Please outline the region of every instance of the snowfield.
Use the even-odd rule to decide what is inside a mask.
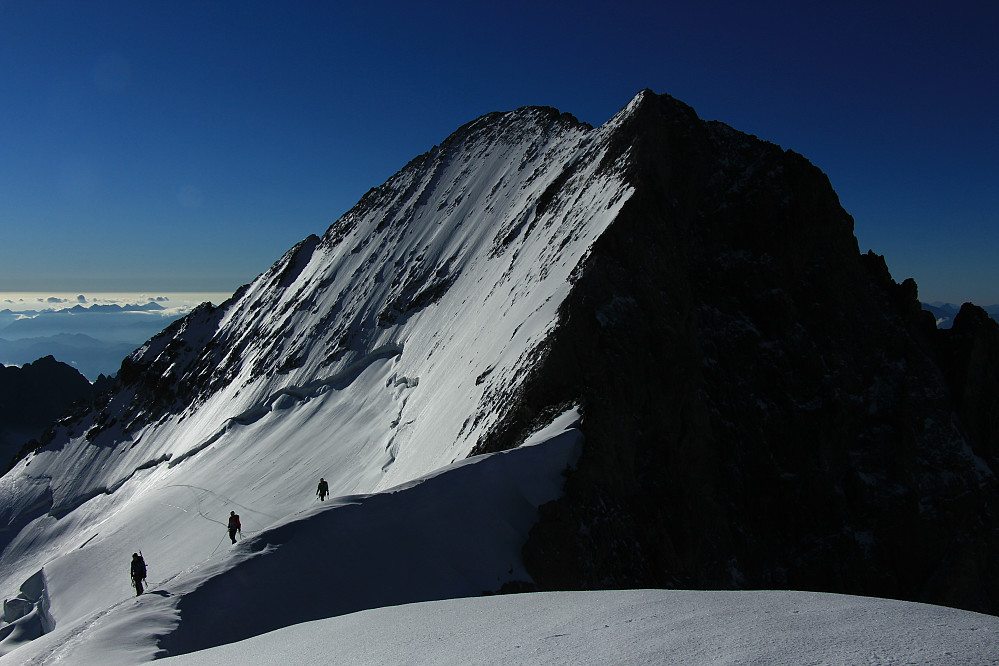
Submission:
[[[415,664],[761,664],[796,666],[803,664],[999,664],[999,618],[921,604],[827,594],[777,591],[729,592],[638,590],[538,593],[420,603],[372,610],[295,626],[237,643],[164,660],[171,665],[235,666],[248,663]]]

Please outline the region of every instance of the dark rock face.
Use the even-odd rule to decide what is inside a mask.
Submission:
[[[970,444],[977,455],[991,462],[993,471],[999,455],[999,324],[982,308],[966,302],[955,318],[952,328],[940,331],[938,338],[938,354],[959,415]]]
[[[565,401],[581,401],[586,445],[577,469],[568,476],[565,498],[545,506],[523,554],[539,589],[642,587],[785,588],[853,593],[924,601],[999,613],[997,438],[999,343],[994,322],[969,307],[950,332],[936,331],[932,315],[921,311],[911,279],[898,286],[878,255],[860,256],[849,217],[823,174],[799,155],[697,117],[690,108],[666,96],[646,94],[641,107],[619,131],[620,151],[631,150],[630,181],[637,190],[581,269],[542,362],[489,448],[515,444],[535,415]]]
[[[0,365],[0,459],[6,471],[7,464],[24,444],[33,438],[40,437],[47,426],[64,413],[74,402],[91,398],[95,389],[81,373],[71,366],[60,362],[50,355],[20,367],[7,367]]]

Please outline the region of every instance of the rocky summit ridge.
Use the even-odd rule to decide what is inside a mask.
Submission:
[[[101,519],[101,506],[177,484],[198,464],[257,466],[275,515],[292,502],[286,480],[312,476],[321,458],[333,496],[383,491],[470,455],[513,448],[564,411],[577,406],[585,445],[560,499],[545,505],[523,551],[531,581],[507,581],[507,590],[628,587],[789,588],[888,596],[999,613],[997,443],[999,403],[996,323],[967,305],[952,331],[942,332],[919,306],[914,282],[895,283],[879,255],[859,253],[852,223],[825,175],[802,156],[715,122],[705,122],[680,101],[644,90],[598,129],[551,108],[528,107],[473,120],[366,195],[323,234],[305,239],[224,304],[202,306],[135,351],[122,363],[117,385],[92,409],[63,420],[0,483],[0,564],[18,584],[39,568],[56,542],[78,536],[54,525],[69,515],[83,526]],[[330,442],[300,441],[290,423],[322,423]]]
[[[915,282],[894,283],[881,256],[859,253],[850,216],[842,209],[828,179],[803,157],[716,123],[700,122],[689,107],[667,97],[648,96],[620,130],[632,158],[626,181],[635,191],[595,245],[565,302],[544,366],[524,391],[521,412],[532,413],[556,399],[582,402],[587,446],[562,499],[546,507],[525,551],[530,570],[542,588],[600,587],[792,588],[895,597],[998,613],[996,481],[999,422],[999,330],[980,308],[966,304],[953,332],[939,331],[918,303]]]

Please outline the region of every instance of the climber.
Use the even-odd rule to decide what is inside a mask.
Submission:
[[[234,511],[231,511],[228,523],[228,533],[233,544],[236,544],[236,536],[237,530],[241,535],[241,527],[239,517]]]
[[[143,591],[143,582],[147,576],[146,567],[143,557],[138,553],[133,553],[130,571],[134,588],[135,587],[137,596],[141,595]]]

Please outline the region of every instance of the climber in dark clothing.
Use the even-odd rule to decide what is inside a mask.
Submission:
[[[327,482],[322,478],[321,478],[318,486],[317,493],[319,497],[320,501],[324,501],[325,497],[329,494],[329,490]]]
[[[241,533],[241,527],[238,515],[233,511],[231,511],[228,523],[228,533],[233,544],[236,544],[236,535],[237,531]]]
[[[137,553],[133,553],[130,571],[133,584],[136,590],[136,596],[142,595],[143,589],[142,584],[146,577],[146,566],[144,560],[141,555]]]

